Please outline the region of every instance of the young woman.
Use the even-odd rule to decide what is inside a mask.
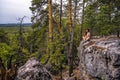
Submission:
[[[88,29],[86,29],[85,34],[83,37],[84,42],[85,41],[89,41],[90,39],[91,33],[90,35],[90,30]]]

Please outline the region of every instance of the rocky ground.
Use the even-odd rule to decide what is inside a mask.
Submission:
[[[73,80],[81,80],[80,75],[79,68],[74,68],[73,72],[73,76],[70,78]],[[68,76],[69,72],[68,69],[64,69],[66,70],[63,70],[62,76],[63,80],[68,80],[69,76],[69,74]],[[61,77],[59,76],[53,76],[54,78],[54,80],[61,80]]]
[[[22,66],[18,69],[18,71],[17,75],[16,80],[76,80],[80,80],[80,75],[79,68],[74,68],[73,74],[74,75],[70,78],[69,79],[68,72],[69,74],[68,69],[63,70],[62,73],[62,78],[64,79],[61,79],[61,77],[59,73],[57,76],[50,74],[44,66],[40,64],[40,63],[37,59],[33,58],[30,59]]]
[[[57,76],[52,75],[43,65],[41,65],[39,61],[34,58],[32,58],[29,60],[22,66],[18,69],[18,74],[16,78],[16,80],[116,80],[120,80],[120,40],[119,38],[115,38],[107,37],[109,38],[92,39],[91,41],[87,42],[81,42],[80,46],[78,48],[78,55],[80,60],[79,65],[78,67],[74,68],[73,74],[71,78],[69,78],[68,73],[68,69],[63,70],[62,73],[62,79],[61,78],[59,73]]]

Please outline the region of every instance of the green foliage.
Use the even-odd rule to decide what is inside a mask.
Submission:
[[[32,45],[32,53],[38,54],[37,53],[39,54],[37,55],[41,54],[41,50],[42,51],[44,52],[46,48],[47,42],[47,27],[45,26],[43,27],[39,28],[41,29],[35,30],[27,37],[27,41],[29,45],[28,46],[29,51]]]
[[[1,35],[0,40],[1,38],[0,47],[0,56],[2,59],[6,67],[7,65],[7,63],[10,57],[13,56],[12,61],[12,62],[23,61],[21,60],[25,61],[21,63],[24,64],[26,60],[27,60],[29,56],[28,55],[29,51],[27,47],[27,45],[30,45],[26,42],[29,42],[26,40],[28,36],[28,32],[31,31],[30,27],[28,28],[29,27],[25,28],[24,26],[24,31],[26,31],[26,33],[23,33],[23,50],[22,48],[23,55],[19,55],[19,51],[18,53],[19,49],[19,38],[18,40],[19,36],[19,32],[18,34],[19,27],[2,27],[0,30],[0,37]]]
[[[32,2],[32,6],[30,8],[31,12],[32,10],[33,15],[31,19],[31,20],[33,23],[32,27],[35,28],[41,27],[45,25],[47,25],[48,21],[48,15],[46,14],[48,14],[47,10],[47,6],[46,3],[47,5],[47,0],[32,0],[31,4]],[[38,17],[39,17],[39,18],[38,19]]]
[[[5,43],[9,44],[9,40],[7,36],[8,36],[6,32],[2,29],[0,29],[0,43]]]
[[[59,72],[60,67],[61,65],[64,66],[65,64],[65,59],[66,61],[65,56],[67,54],[64,54],[64,48],[66,44],[64,42],[62,38],[60,38],[60,34],[59,34],[55,31],[56,34],[54,34],[54,38],[53,41],[55,41],[51,44],[48,44],[48,45],[47,49],[46,54],[43,54],[40,60],[42,62],[40,63],[45,63],[45,61],[49,58],[48,64],[49,62],[52,66],[51,69],[52,67],[51,71],[54,72]],[[49,51],[50,48],[51,51]]]
[[[8,45],[5,43],[0,43],[0,56],[5,64],[6,67],[7,65],[7,61],[9,56],[13,55],[12,50],[12,48]]]
[[[84,28],[90,28],[90,29],[92,33],[92,35],[105,35],[116,34],[115,30],[120,29],[119,21],[118,17],[119,19],[119,13],[120,15],[119,9],[117,4],[120,3],[116,0],[112,1],[112,0],[111,1],[107,0],[96,0],[98,1],[94,1],[89,4],[88,2],[88,4],[85,8],[85,15]]]
[[[60,38],[60,35],[56,33],[55,35],[54,33],[54,40],[53,44],[54,48],[53,47],[54,51],[54,53],[50,56],[54,58],[50,58],[51,63],[57,65],[55,66],[60,66],[60,64],[65,64],[63,63],[62,63],[65,59],[64,49],[65,45],[64,41]],[[54,60],[53,61],[53,59],[54,59]]]

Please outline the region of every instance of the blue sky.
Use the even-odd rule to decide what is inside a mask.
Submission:
[[[0,24],[3,23],[18,23],[17,19],[20,18],[24,17],[22,16],[28,16],[24,19],[24,23],[28,23],[32,21],[30,20],[31,18],[32,13],[31,12],[29,9],[29,8],[31,5],[31,0],[0,0]]]

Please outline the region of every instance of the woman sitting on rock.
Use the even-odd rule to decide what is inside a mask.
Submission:
[[[85,34],[83,37],[84,42],[85,41],[89,41],[90,39],[91,33],[90,35],[90,30],[88,29],[86,29]]]

